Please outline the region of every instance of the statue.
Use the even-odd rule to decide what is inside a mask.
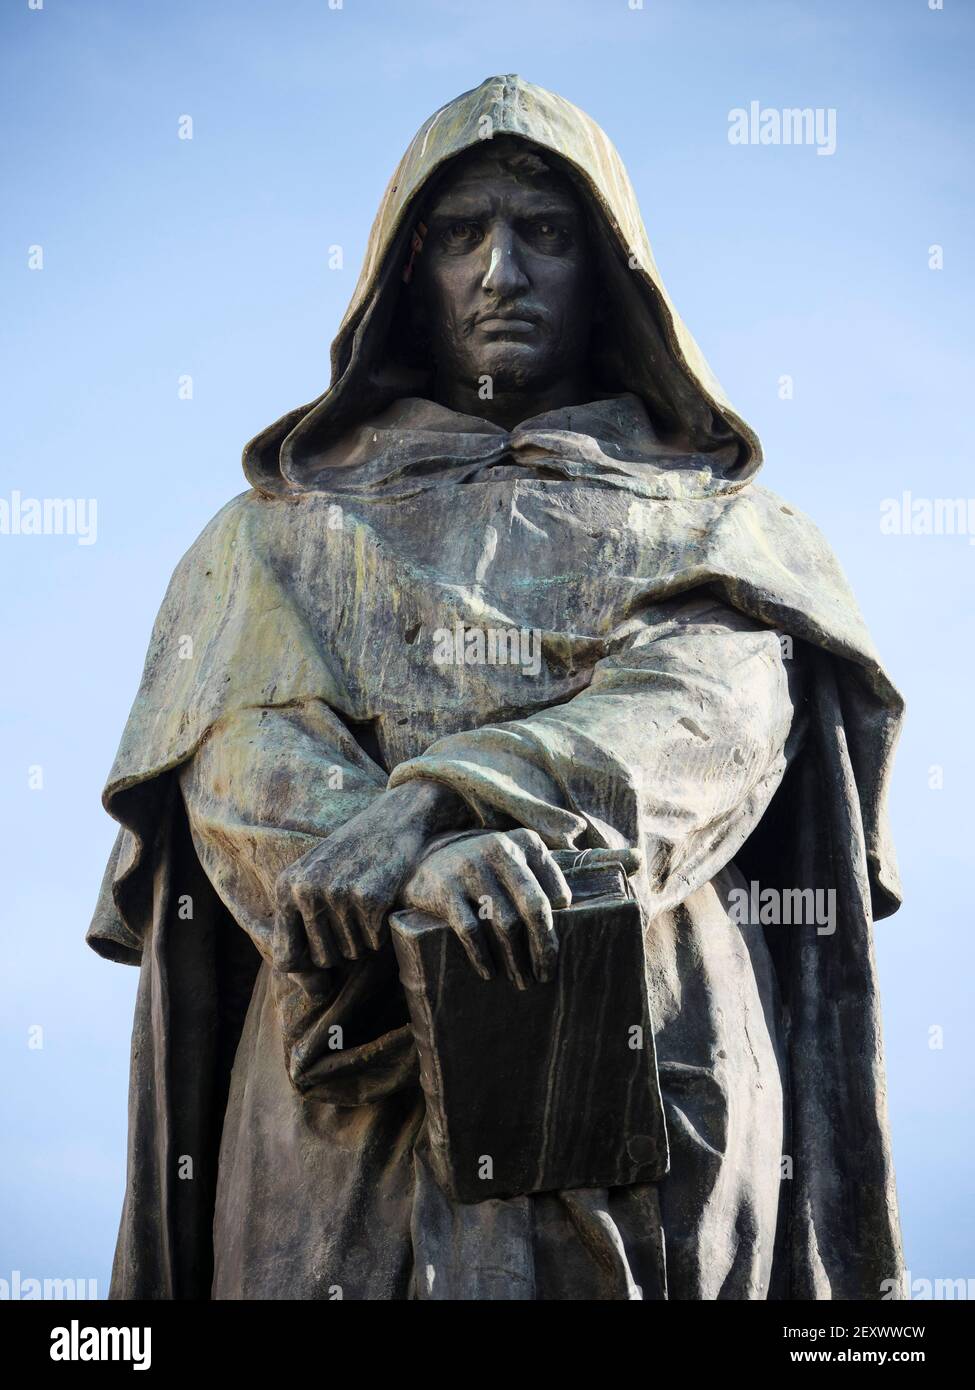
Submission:
[[[178,565],[153,632],[144,675],[103,799],[121,827],[88,940],[105,957],[141,966],[132,1055],[128,1181],[111,1289],[115,1298],[488,1299],[842,1299],[891,1297],[903,1274],[888,1131],[872,924],[900,901],[885,815],[886,783],[902,710],[833,555],[810,522],[755,481],[761,444],[724,396],[662,286],[625,168],[601,129],[564,99],[507,75],[449,102],[416,135],[385,192],[354,296],[333,347],[330,389],[257,435],[243,454],[249,490],[226,505]],[[503,1086],[480,1039],[504,1011],[561,1071],[557,1098],[529,1041],[511,1041]],[[553,1154],[553,1128],[572,1123],[582,1144],[576,1156]],[[497,1157],[494,1143],[521,1145],[519,1162]]]

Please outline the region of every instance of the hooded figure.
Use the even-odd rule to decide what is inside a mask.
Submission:
[[[573,105],[514,76],[492,78],[439,110],[415,136],[384,195],[351,304],[333,346],[330,390],[259,434],[243,454],[250,490],[226,505],[178,565],[156,624],[141,685],[103,799],[121,829],[88,939],[104,957],[141,966],[132,1051],[128,1180],[111,1288],[113,1298],[850,1299],[898,1296],[902,1266],[887,1119],[872,923],[900,902],[885,816],[886,786],[902,710],[832,553],[811,523],[753,480],[762,460],[757,436],[731,408],[660,283],[629,179],[607,136]],[[640,848],[643,865],[633,884],[645,921],[647,984],[670,1153],[670,1171],[657,1183],[452,1203],[432,1178],[417,1055],[388,935],[344,960],[304,962],[281,939],[281,882],[393,792],[416,786],[450,793],[465,835],[517,834],[549,849]],[[490,149],[514,168],[556,171],[583,208],[599,301],[589,346],[590,399],[505,423],[439,401],[411,284],[429,254],[427,209],[459,160]],[[498,632],[529,639],[505,659],[477,643]],[[416,875],[404,901],[423,905]]]

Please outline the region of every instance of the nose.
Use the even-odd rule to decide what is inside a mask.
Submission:
[[[489,254],[489,264],[481,283],[483,289],[503,299],[511,298],[528,287],[529,282],[520,263],[515,237],[510,227],[495,228],[486,240],[486,248]]]

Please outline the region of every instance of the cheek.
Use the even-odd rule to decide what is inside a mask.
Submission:
[[[564,342],[582,337],[588,332],[592,314],[591,286],[587,270],[582,266],[563,263],[555,267],[549,265],[535,280],[536,293],[546,308],[556,342]]]
[[[432,270],[430,282],[430,293],[428,299],[431,309],[431,322],[439,326],[436,330],[441,337],[452,333],[457,323],[464,317],[466,302],[469,296],[466,278],[453,267],[437,267]]]
[[[546,303],[554,309],[572,312],[576,305],[585,308],[589,301],[590,279],[588,267],[583,262],[538,257],[531,270],[535,292],[543,297]]]

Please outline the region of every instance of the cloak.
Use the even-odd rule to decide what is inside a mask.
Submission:
[[[145,670],[102,801],[121,827],[87,939],[102,956],[142,967],[132,1045],[128,1179],[112,1285],[112,1297],[209,1298],[213,1210],[221,1129],[233,1061],[261,957],[268,958],[269,921],[240,929],[195,851],[176,778],[231,716],[320,705],[353,776],[330,813],[338,824],[390,783],[463,765],[464,795],[481,824],[531,824],[553,848],[629,843],[624,812],[602,815],[573,800],[543,815],[506,774],[510,733],[646,667],[648,613],[679,600],[708,595],[796,644],[805,662],[807,738],[770,799],[758,799],[717,852],[693,857],[679,889],[689,895],[731,859],[762,887],[835,889],[836,931],[824,936],[812,924],[770,934],[787,1044],[794,1174],[786,1189],[772,1297],[876,1299],[899,1287],[903,1268],[890,1149],[872,922],[896,910],[900,894],[884,804],[903,703],[880,663],[836,559],[812,523],[752,480],[762,461],[758,438],[727,401],[661,284],[632,188],[618,155],[602,131],[571,103],[513,76],[494,77],[439,110],[419,130],[389,184],[372,231],[359,282],[332,349],[332,386],[318,399],[289,413],[246,446],[243,465],[251,488],[219,513],[177,567],[152,634]],[[554,157],[582,194],[611,308],[593,350],[599,400],[525,422],[512,432],[424,400],[425,372],[412,358],[403,312],[402,270],[421,205],[445,163],[486,137],[511,135]],[[290,1081],[313,1100],[362,1107],[416,1084],[416,1059],[408,1026],[369,1004],[369,1026],[356,1025],[365,999],[397,986],[378,959],[340,998],[354,1044],[323,1066],[292,1057]],[[417,635],[475,623],[538,631],[542,671],[528,694],[518,672],[465,673],[459,686],[421,654]],[[485,582],[485,536],[492,560],[500,542],[491,509],[508,497],[525,535],[565,534],[572,546],[509,547],[506,599]],[[680,899],[657,897],[647,880],[640,899],[651,918]],[[281,814],[299,852],[315,841],[306,826]],[[551,765],[573,759],[538,723]],[[181,1181],[178,1164],[195,1155],[194,1182]]]

